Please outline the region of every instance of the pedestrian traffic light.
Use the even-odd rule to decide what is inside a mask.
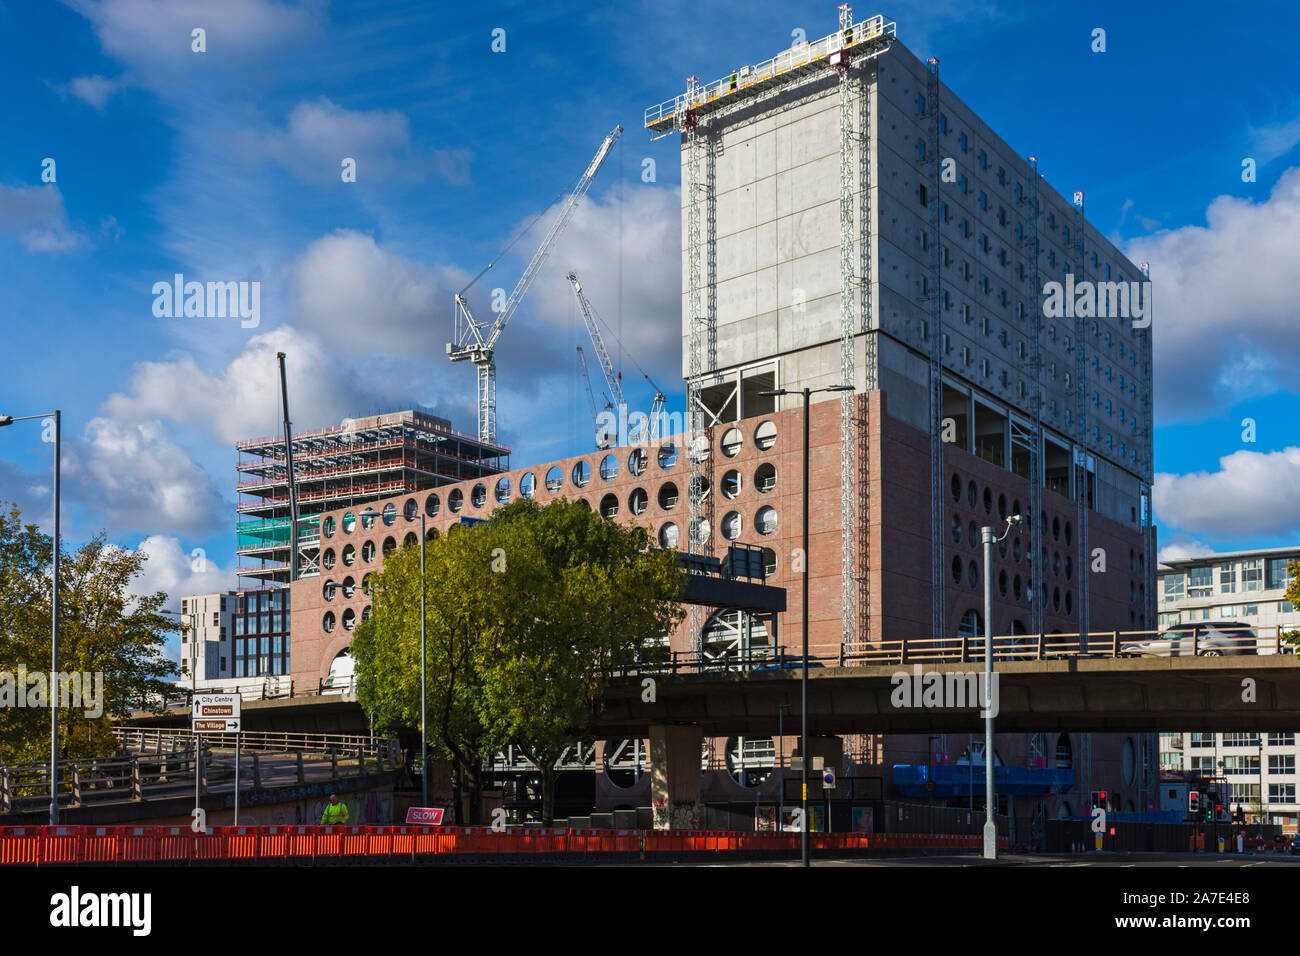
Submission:
[[[1107,809],[1107,791],[1093,791],[1091,797],[1091,805],[1092,809]]]
[[[1189,798],[1188,809],[1190,814],[1197,814],[1200,809],[1200,792],[1193,790],[1189,792]]]

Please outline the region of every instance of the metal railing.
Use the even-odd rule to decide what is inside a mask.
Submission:
[[[226,687],[211,685],[196,689],[198,693],[205,694],[209,693],[239,695],[242,700],[253,701],[325,696],[345,696],[356,693],[355,675],[319,678],[315,687],[304,687],[287,676],[269,677],[257,684],[241,684]],[[148,702],[151,707],[157,706],[163,709],[189,708],[194,690],[188,688],[177,688],[165,698],[154,698]],[[137,713],[147,709],[133,704],[133,708]]]
[[[235,774],[234,734],[203,734],[198,742],[202,752],[196,752],[195,734],[187,730],[113,728],[122,751],[113,757],[64,760],[59,763],[58,801],[61,808],[174,797],[193,793],[197,766],[201,793],[233,789]],[[241,789],[301,784],[311,780],[329,780],[397,770],[403,765],[403,753],[396,739],[365,736],[251,732],[242,734],[240,766]],[[39,810],[50,805],[49,763],[0,764],[0,814]]]

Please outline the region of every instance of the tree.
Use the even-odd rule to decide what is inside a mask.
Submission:
[[[513,599],[504,610],[509,616],[484,655],[480,714],[491,735],[515,743],[538,768],[542,779],[543,821],[549,825],[554,819],[554,766],[566,748],[586,735],[611,669],[626,667],[645,657],[649,646],[678,625],[683,613],[678,603],[684,579],[672,553],[650,548],[646,530],[637,526],[620,526],[593,513],[584,503],[560,499],[544,507],[524,499],[497,511],[489,523],[500,575]]]
[[[100,533],[72,554],[61,555],[59,672],[93,675],[85,697],[99,696],[94,688],[103,688],[99,707],[61,706],[59,712],[60,757],[67,758],[110,755],[117,750],[111,731],[112,718],[127,715],[134,701],[161,698],[170,688],[163,679],[175,674],[175,666],[163,656],[164,636],[179,626],[158,613],[166,601],[166,594],[132,595],[131,584],[142,572],[147,555],[115,548]],[[14,676],[22,668],[45,676],[52,693],[57,693],[57,682],[48,678],[50,665],[53,544],[34,524],[23,524],[17,506],[0,518],[0,671]],[[44,707],[0,707],[0,761],[43,761],[49,748],[49,714]]]
[[[480,690],[481,652],[494,625],[495,611],[509,602],[501,580],[491,575],[487,536],[456,525],[446,537],[426,545],[425,561],[426,627],[426,679],[429,745],[432,753],[450,760],[452,768],[454,821],[461,821],[461,793],[469,792],[469,822],[481,823],[481,780],[483,756],[498,749],[501,743],[488,739],[474,702]],[[356,665],[358,700],[382,727],[420,727],[420,625],[420,556],[417,548],[405,548],[386,559],[384,570],[373,578],[372,613],[358,628],[351,648]]]
[[[558,500],[542,507],[526,498],[498,510],[483,524],[455,527],[444,538],[426,544],[426,633],[430,745],[449,759],[471,795],[470,819],[476,823],[482,758],[511,743],[519,747],[542,773],[543,817],[549,823],[554,817],[554,765],[568,745],[585,734],[610,671],[647,655],[646,643],[670,632],[682,618],[678,600],[684,580],[672,553],[651,549],[645,529],[611,523],[580,503]],[[389,725],[419,726],[419,552],[412,547],[390,558],[376,580],[372,615],[358,630],[352,647],[357,666],[359,702]]]
[[[1288,572],[1290,576],[1290,581],[1285,596],[1291,603],[1294,608],[1300,609],[1300,561],[1288,563]],[[1300,630],[1285,633],[1284,639],[1297,648],[1296,653],[1300,657]]]

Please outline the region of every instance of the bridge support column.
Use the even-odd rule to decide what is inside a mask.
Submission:
[[[702,742],[702,731],[698,726],[654,724],[649,727],[649,753],[651,768],[651,794],[655,829],[698,829],[702,822],[700,798]]]

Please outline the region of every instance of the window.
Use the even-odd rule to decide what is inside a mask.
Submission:
[[[1293,775],[1295,772],[1295,754],[1272,754],[1268,756],[1268,774]]]
[[[1262,589],[1263,581],[1263,559],[1254,559],[1242,561],[1243,573],[1243,591],[1257,591]]]
[[[1232,564],[1224,565],[1218,567],[1219,575],[1220,593],[1229,594],[1236,592],[1236,566]]]
[[[918,194],[919,204],[923,207],[928,206],[928,198],[926,186],[923,184],[918,185]]]
[[[981,150],[978,155],[978,161],[981,169],[987,169],[987,154],[985,151]]]
[[[917,115],[924,115],[926,110],[926,101],[924,95],[918,93],[917,100]]]
[[[926,153],[926,147],[923,139],[918,139],[916,142],[916,156],[917,160],[924,160]]]
[[[1296,784],[1269,784],[1269,802],[1292,804],[1296,802]]]
[[[1189,569],[1187,585],[1187,597],[1208,597],[1212,592],[1212,568],[1208,566]]]
[[[1181,599],[1185,596],[1185,576],[1182,574],[1169,574],[1164,577],[1164,596],[1167,601]]]
[[[1287,732],[1283,733],[1269,733],[1267,740],[1268,746],[1282,746],[1289,747],[1294,746],[1295,741],[1295,737],[1294,733]]]
[[[1254,616],[1259,614],[1259,608],[1257,604],[1246,604],[1242,606],[1242,616]]]
[[[1284,558],[1268,559],[1268,569],[1266,589],[1283,589],[1287,587],[1289,577],[1287,568],[1288,560]]]
[[[959,134],[959,147],[962,153],[967,152],[968,143],[967,134],[963,132]]]

